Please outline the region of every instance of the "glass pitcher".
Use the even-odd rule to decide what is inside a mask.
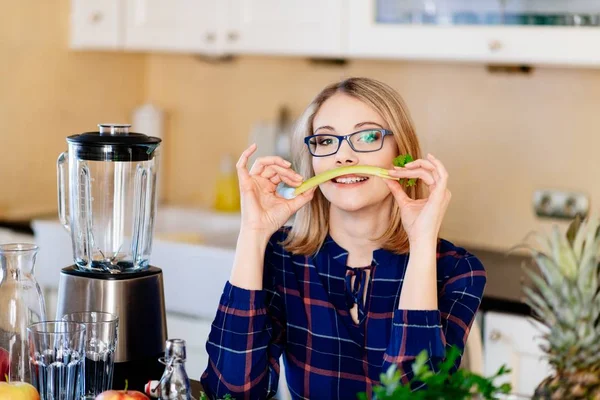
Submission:
[[[81,270],[88,271],[117,273],[138,271],[147,268],[151,251],[156,201],[155,189],[158,166],[160,139],[139,133],[129,132],[130,124],[99,124],[99,132],[88,132],[67,137],[68,151],[61,154],[58,159],[58,200],[60,221],[71,235],[75,263]]]
[[[35,259],[39,248],[33,244],[14,243],[0,245],[0,376],[0,381],[5,381],[5,373],[11,381],[23,381],[31,383],[29,364],[29,350],[27,328],[30,324],[46,320],[44,297],[34,276]]]

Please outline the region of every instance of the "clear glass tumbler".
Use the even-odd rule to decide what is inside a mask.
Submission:
[[[30,325],[27,329],[30,349],[30,368],[32,379],[32,384],[38,391],[40,395],[40,400],[77,400],[81,398],[81,391],[83,387],[83,374],[85,350],[86,328],[84,324],[62,321],[46,321]]]
[[[118,337],[118,327],[119,321],[118,316],[110,313],[89,311],[91,312],[77,312],[66,314],[61,318],[65,321],[76,323],[80,323],[86,326],[86,331],[84,377],[84,382],[83,399],[94,399],[102,392],[112,389],[114,364],[114,354],[116,349]]]

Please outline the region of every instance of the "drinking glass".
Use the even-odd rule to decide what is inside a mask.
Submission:
[[[32,380],[32,384],[39,392],[41,400],[75,400],[80,399],[85,348],[86,326],[82,324],[63,321],[45,321],[30,325],[27,329],[29,342],[30,354],[29,364]]]
[[[65,321],[84,324],[86,328],[86,332],[84,374],[83,399],[93,399],[102,392],[112,389],[114,364],[114,355],[117,344],[118,330],[118,317],[112,313],[90,311],[88,312],[77,312],[65,314],[62,318]]]

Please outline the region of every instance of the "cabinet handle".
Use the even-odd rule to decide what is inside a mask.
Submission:
[[[91,14],[90,19],[91,23],[95,24],[101,22],[104,16],[103,15],[100,11],[96,11]]]
[[[214,33],[210,32],[207,32],[205,36],[205,40],[210,43],[214,42],[216,39],[216,35]]]
[[[489,337],[491,341],[497,342],[498,341],[502,338],[502,334],[497,330],[492,330]]]
[[[229,41],[235,41],[239,39],[239,33],[235,32],[229,32],[227,36]]]
[[[491,52],[496,52],[502,49],[503,47],[503,43],[498,40],[493,40],[489,42],[488,46]]]

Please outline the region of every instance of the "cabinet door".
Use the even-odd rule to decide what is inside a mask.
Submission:
[[[183,339],[186,341],[186,350],[187,354],[186,371],[191,379],[198,380],[207,367],[208,363],[208,356],[205,347],[210,332],[212,320],[200,319],[189,316],[167,312],[167,321],[168,337]]]
[[[544,358],[544,354],[540,349],[542,329],[539,323],[528,318],[519,316],[493,312],[487,312],[484,318],[484,370],[485,376],[492,376],[503,364],[512,370],[511,374],[502,379],[498,378],[498,382],[511,382],[514,394],[529,396],[533,395],[535,389],[544,378],[551,374],[551,368]]]
[[[74,49],[85,49],[114,50],[122,47],[122,9],[120,0],[71,0],[70,27],[70,47]]]
[[[341,54],[342,46],[342,13],[344,0],[228,0],[228,16],[226,22],[227,29],[225,33],[226,47],[228,52],[283,55],[328,56],[336,57]]]
[[[558,0],[550,2],[522,0],[507,2],[489,0],[444,2],[395,0],[348,0],[347,51],[350,57],[369,57],[399,59],[421,59],[499,63],[523,63],[557,65],[600,65],[600,20],[597,16],[600,11],[600,2],[572,2],[568,0]]]
[[[125,46],[126,50],[143,51],[212,53],[217,51],[218,45],[217,41],[218,13],[219,1],[211,0],[125,0]]]

